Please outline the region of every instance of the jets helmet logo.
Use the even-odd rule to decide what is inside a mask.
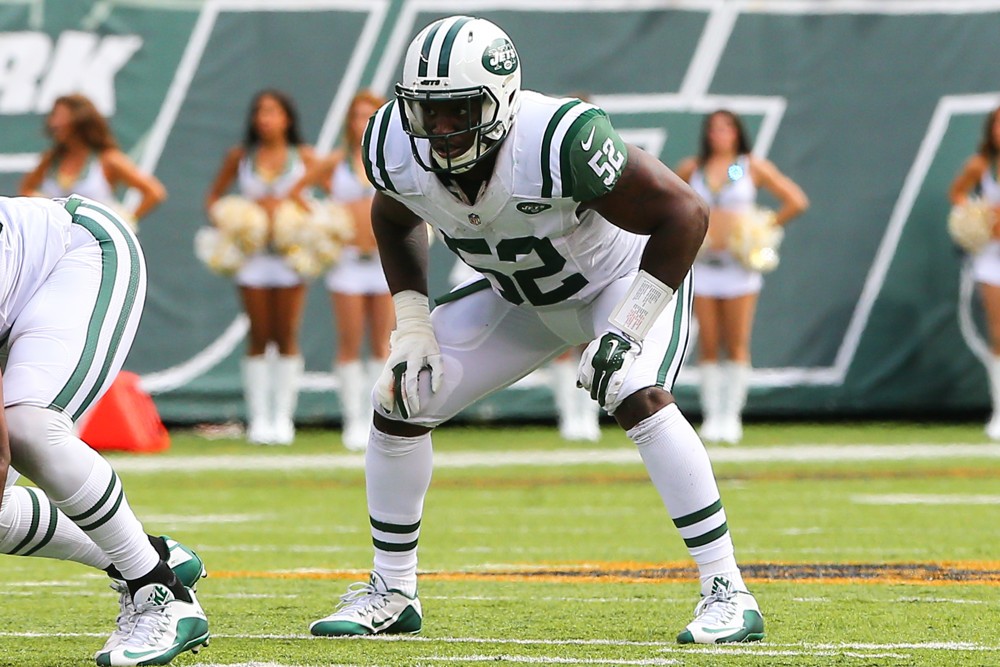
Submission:
[[[497,38],[485,50],[482,57],[482,65],[490,72],[501,76],[513,73],[518,68],[518,58],[515,50],[512,44],[508,40],[501,38]]]

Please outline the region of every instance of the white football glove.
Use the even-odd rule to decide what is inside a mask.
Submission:
[[[612,312],[609,321],[610,327],[605,333],[588,345],[582,356],[579,368],[578,385],[590,392],[591,397],[612,415],[624,398],[619,395],[630,368],[641,351],[643,341],[652,328],[656,320],[673,298],[674,290],[660,280],[641,268],[625,295]]]
[[[582,354],[578,374],[578,385],[589,392],[591,397],[610,413],[614,412],[620,402],[619,393],[630,368],[641,350],[641,344],[628,338],[618,330],[612,329],[590,343]]]
[[[429,369],[432,392],[436,392],[440,386],[443,367],[440,351],[430,319],[428,297],[413,290],[406,290],[393,295],[397,325],[390,337],[390,352],[385,366],[375,388],[376,401],[386,413],[397,412],[402,419],[407,419],[417,413],[420,407],[418,388],[419,373],[425,368]]]

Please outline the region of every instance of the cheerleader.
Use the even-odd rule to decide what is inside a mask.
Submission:
[[[978,195],[992,208],[994,221],[990,241],[972,258],[972,272],[981,296],[988,325],[991,353],[987,364],[992,406],[992,415],[985,429],[989,439],[1000,440],[1000,229],[994,224],[1000,214],[1000,184],[998,180],[998,159],[1000,155],[1000,107],[988,114],[985,121],[981,140],[977,152],[969,158],[951,185],[949,196],[952,206],[961,206],[967,202],[971,192],[978,191]]]
[[[90,99],[79,93],[57,97],[46,119],[45,130],[51,141],[51,146],[44,152],[35,168],[23,178],[19,192],[22,196],[63,197],[76,194],[104,204],[116,210],[127,221],[134,224],[166,199],[166,190],[156,177],[141,170],[121,151],[108,123]],[[119,187],[136,189],[142,195],[138,205],[133,211],[126,211],[115,194]]]
[[[295,436],[294,417],[303,365],[298,339],[306,293],[306,283],[268,243],[265,249],[248,258],[236,275],[236,281],[250,324],[248,347],[241,367],[248,418],[247,439],[253,444],[290,444]],[[302,142],[296,108],[291,98],[283,92],[270,89],[258,92],[251,102],[243,143],[228,152],[206,197],[206,207],[210,210],[235,181],[239,195],[259,205],[267,214],[272,224],[277,209],[314,161],[313,149]],[[266,355],[268,347],[274,345],[277,355]]]
[[[693,269],[694,310],[699,326],[699,364],[703,418],[701,434],[706,441],[740,442],[742,435],[742,411],[746,401],[750,368],[750,338],[755,307],[763,282],[761,273],[745,268],[727,247],[741,219],[755,208],[758,188],[763,188],[775,196],[781,205],[774,223],[781,226],[808,209],[808,200],[801,188],[766,160],[752,156],[750,142],[741,120],[734,112],[720,110],[707,115],[703,122],[698,155],[685,159],[675,171],[710,205],[709,228],[703,249]],[[725,361],[721,362],[721,352],[725,352]]]
[[[384,104],[384,99],[369,91],[359,91],[349,105],[342,146],[317,163],[294,188],[294,195],[299,197],[307,185],[316,185],[326,191],[332,200],[344,205],[350,211],[354,226],[353,241],[344,248],[337,264],[326,273],[325,280],[337,329],[337,348],[334,370],[339,382],[339,394],[343,418],[342,441],[347,450],[360,451],[367,446],[371,417],[371,391],[388,355],[390,333],[394,325],[394,309],[388,286],[380,263],[371,222],[371,204],[375,189],[368,181],[362,160],[362,137],[369,119]],[[362,347],[366,334],[370,356],[367,361],[362,361]]]

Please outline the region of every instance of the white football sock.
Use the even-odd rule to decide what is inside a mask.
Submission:
[[[746,590],[734,558],[734,548],[709,457],[697,434],[674,403],[645,419],[626,433],[637,446],[652,480],[699,570],[703,594],[710,594],[715,576],[726,576],[737,590]]]
[[[417,589],[417,548],[423,504],[432,474],[432,446],[430,433],[416,437],[391,436],[373,428],[366,452],[366,486],[374,549],[374,569],[385,581],[388,588],[413,596]]]

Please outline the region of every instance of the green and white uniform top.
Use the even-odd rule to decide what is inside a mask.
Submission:
[[[622,230],[591,210],[579,211],[581,204],[613,190],[627,159],[627,149],[603,110],[576,99],[551,97],[523,90],[519,110],[509,134],[497,150],[494,173],[473,204],[446,186],[436,175],[421,168],[412,155],[410,139],[401,125],[397,101],[388,102],[371,118],[363,142],[364,158],[369,180],[382,192],[398,200],[440,232],[449,248],[467,264],[487,276],[494,289],[507,301],[533,308],[556,308],[593,299],[607,284],[636,270],[647,238]],[[417,149],[429,164],[429,141],[417,140]]]
[[[14,198],[0,197],[0,338],[6,337],[12,325],[26,304],[45,281],[58,261],[65,255],[70,245],[70,228],[73,220],[60,202],[37,198]]]

